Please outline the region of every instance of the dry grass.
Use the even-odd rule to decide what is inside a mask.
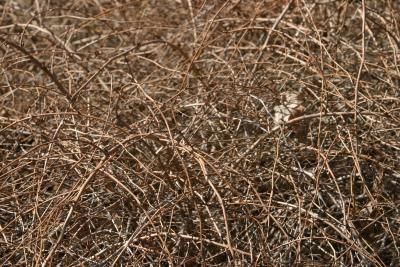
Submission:
[[[400,72],[399,68],[400,30],[400,5],[395,1],[268,0],[264,1],[161,0],[113,1],[109,0],[73,1],[4,0],[0,4],[0,62],[1,66],[0,109],[0,266],[182,266],[398,266],[400,262],[400,133]],[[275,113],[284,108],[294,93],[298,102],[281,123],[274,122]]]

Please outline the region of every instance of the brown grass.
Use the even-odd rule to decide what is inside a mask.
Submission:
[[[0,108],[0,266],[206,266],[398,266],[400,262],[400,133],[400,72],[399,68],[400,30],[400,5],[395,1],[295,0],[239,1],[183,0],[113,1],[109,0],[71,1],[5,0],[0,3]],[[274,124],[274,107],[287,105],[286,95],[297,93],[302,106],[282,124]]]

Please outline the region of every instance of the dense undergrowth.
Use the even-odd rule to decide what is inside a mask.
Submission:
[[[0,266],[15,266],[190,266],[399,266],[400,202],[400,72],[399,68],[400,28],[400,5],[395,1],[311,1],[289,0],[276,1],[142,0],[45,1],[3,0],[0,6]]]

